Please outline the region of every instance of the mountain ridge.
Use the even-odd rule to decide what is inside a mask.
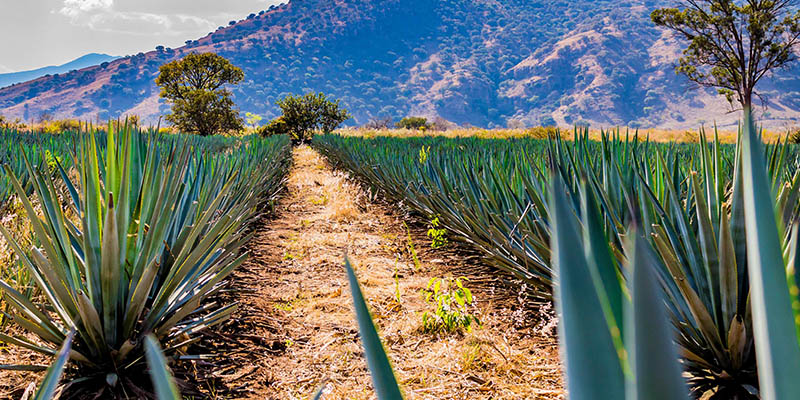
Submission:
[[[60,118],[103,119],[136,113],[152,122],[168,110],[153,83],[160,65],[192,52],[215,51],[246,71],[243,83],[231,89],[242,112],[252,112],[270,118],[279,114],[274,101],[290,93],[322,91],[340,99],[355,117],[349,124],[363,124],[372,118],[389,117],[396,119],[407,115],[438,116],[457,123],[486,127],[504,126],[510,123],[529,125],[574,125],[692,128],[716,122],[723,126],[735,124],[736,114],[728,113],[726,101],[710,89],[691,90],[687,81],[672,71],[681,47],[671,35],[655,27],[648,18],[651,9],[671,4],[669,0],[576,0],[572,1],[486,0],[292,0],[221,28],[178,49],[162,48],[60,75],[49,76],[0,90],[0,114],[29,120],[43,111]],[[760,85],[770,104],[760,115],[767,127],[783,127],[796,124],[800,107],[800,70],[795,66]]]
[[[120,58],[120,57],[97,53],[90,53],[60,65],[53,65],[29,70],[4,73],[0,74],[0,88],[4,88],[15,84],[30,81],[46,75],[59,74],[88,67]]]

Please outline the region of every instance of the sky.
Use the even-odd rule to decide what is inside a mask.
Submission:
[[[118,56],[123,56],[153,49],[157,46],[179,47],[187,40],[199,38],[232,20],[239,20],[286,0],[0,0],[0,73],[28,70],[51,65],[60,65],[89,53],[103,53]]]

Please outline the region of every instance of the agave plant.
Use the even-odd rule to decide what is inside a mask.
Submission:
[[[555,303],[561,319],[559,327],[559,341],[565,366],[567,386],[570,399],[594,399],[600,396],[607,399],[688,399],[688,389],[682,376],[677,354],[657,281],[658,260],[648,243],[635,230],[631,231],[626,249],[627,266],[624,272],[628,275],[627,286],[619,279],[618,270],[608,249],[608,243],[601,230],[602,222],[593,210],[591,201],[584,201],[582,225],[584,232],[580,235],[576,216],[568,202],[565,187],[556,175],[553,180],[551,205],[553,218],[552,246],[556,271]]]
[[[180,400],[181,396],[174,379],[167,366],[168,361],[165,357],[157,339],[152,335],[147,335],[144,340],[146,358],[157,400]],[[48,400],[54,398],[58,392],[59,382],[70,356],[72,343],[75,333],[74,331],[69,334],[48,370],[33,398],[35,400]]]
[[[287,170],[289,145],[285,138],[271,139],[271,146],[244,143],[240,157],[201,151],[187,144],[126,129],[119,133],[109,132],[104,152],[98,145],[98,134],[82,134],[75,157],[80,182],[72,182],[63,168],[59,171],[70,198],[64,208],[52,171],[25,162],[43,213],[40,218],[12,170],[5,169],[25,208],[41,247],[33,248],[29,258],[4,228],[0,227],[41,290],[46,304],[39,307],[2,280],[0,288],[13,309],[10,318],[24,329],[36,335],[45,345],[37,345],[24,338],[0,334],[1,341],[52,356],[73,329],[76,333],[68,358],[79,365],[84,378],[96,377],[113,385],[140,369],[145,351],[141,340],[150,333],[166,348],[166,354],[180,359],[177,349],[197,341],[196,333],[225,320],[235,309],[235,304],[217,305],[205,301],[247,256],[239,250],[248,237],[246,225],[257,213],[257,206],[277,193]]]
[[[645,165],[634,165],[635,176],[626,195],[628,208],[621,208],[647,232],[658,256],[660,281],[666,293],[669,313],[675,327],[685,370],[689,373],[689,381],[694,397],[700,397],[705,393],[714,393],[712,398],[753,398],[758,396],[757,366],[753,342],[753,328],[748,301],[750,295],[743,197],[743,178],[741,172],[741,146],[737,146],[735,159],[729,169],[733,171],[732,181],[725,178],[719,142],[715,140],[712,146],[700,145],[698,172],[687,169],[686,173],[669,168],[663,157],[656,158],[657,168],[651,168]],[[773,146],[765,153],[771,162],[765,164],[771,176],[771,184],[777,188],[775,214],[782,225],[790,224],[797,216],[798,178],[796,171],[784,186],[778,184],[788,172],[780,158],[785,157],[787,146]],[[606,215],[615,214],[614,210],[604,209]],[[612,218],[618,220],[626,218],[620,214]],[[705,135],[701,130],[701,141],[705,144]],[[790,237],[783,235],[784,245]]]

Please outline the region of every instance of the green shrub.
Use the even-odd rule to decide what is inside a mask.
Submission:
[[[265,137],[286,134],[290,134],[290,130],[288,125],[282,116],[272,120],[266,125],[258,129],[257,132],[260,136]]]
[[[425,117],[406,117],[394,125],[401,129],[422,130],[426,130],[431,129],[432,126]]]

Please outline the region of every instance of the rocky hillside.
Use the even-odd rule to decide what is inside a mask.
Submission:
[[[490,127],[509,124],[561,124],[590,123],[603,126],[618,125],[691,129],[701,123],[732,123],[736,114],[728,114],[725,101],[711,91],[695,90],[672,70],[680,47],[670,36],[656,29],[648,19],[652,8],[673,3],[665,0],[294,0],[250,16],[176,49],[159,49],[65,74],[51,75],[0,90],[0,114],[30,120],[45,112],[61,118],[102,119],[134,113],[153,121],[169,107],[159,100],[154,81],[160,65],[191,52],[218,52],[246,71],[246,81],[233,89],[240,109],[270,117],[278,113],[274,101],[290,93],[322,91],[342,100],[355,117],[351,124],[362,124],[373,118],[413,115],[440,116],[456,123]],[[793,125],[800,109],[799,69],[783,72],[762,86],[770,103],[762,118],[771,126]]]

